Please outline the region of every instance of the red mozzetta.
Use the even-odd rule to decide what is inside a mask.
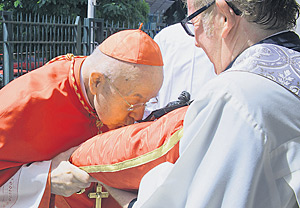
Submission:
[[[75,57],[66,55],[57,58],[46,65],[22,76],[6,86],[0,92],[0,96],[1,100],[0,105],[0,187],[24,164],[39,161],[49,160],[61,152],[78,145],[90,138],[98,134],[98,129],[96,125],[97,118],[94,117],[93,110],[86,105],[80,90],[79,75],[80,66],[86,57]]]

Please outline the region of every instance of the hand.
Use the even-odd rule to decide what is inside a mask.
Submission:
[[[84,188],[86,188],[90,186],[92,181],[93,182],[97,182],[97,180],[93,178],[87,173],[84,171],[73,165],[68,161],[70,156],[77,148],[78,147],[76,147],[69,149],[69,150],[58,155],[52,160],[51,177],[51,193],[68,197]]]

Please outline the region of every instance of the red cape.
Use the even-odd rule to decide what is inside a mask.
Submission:
[[[0,90],[0,187],[24,164],[39,161],[50,160],[58,154],[74,146],[78,145],[97,134],[98,130],[96,126],[96,118],[84,108],[76,92],[80,94],[79,74],[81,65],[86,57],[77,57],[73,60],[67,56],[63,56],[42,67],[20,77],[10,83]],[[89,112],[94,112],[89,107]],[[81,93],[81,99],[83,98]],[[86,101],[82,100],[86,104]]]

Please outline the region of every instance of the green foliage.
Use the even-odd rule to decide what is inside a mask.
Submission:
[[[87,17],[87,6],[88,0],[0,0],[0,10],[8,10],[16,12],[29,13],[36,13],[50,15],[76,16]],[[109,21],[114,21],[147,22],[148,18],[149,9],[149,5],[143,0],[97,0],[96,13],[96,18],[103,18]]]
[[[148,16],[150,9],[148,3],[145,2],[145,0],[101,0],[98,5],[96,9],[97,16],[106,20],[111,21],[121,21],[140,22],[147,22],[148,20]]]
[[[87,3],[86,0],[75,0],[77,1],[71,0],[17,0],[1,0],[0,7],[0,9],[2,5],[2,10],[7,10],[16,12],[29,13],[35,13],[51,15],[76,16],[79,15],[85,15],[87,6],[86,8]],[[84,5],[85,3],[85,8],[83,9]]]
[[[14,2],[14,7],[18,7],[20,4],[21,3],[20,0],[18,0]]]

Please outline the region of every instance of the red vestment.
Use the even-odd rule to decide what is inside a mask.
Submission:
[[[0,91],[0,187],[24,164],[39,161],[49,160],[58,154],[80,144],[96,135],[99,130],[96,125],[97,120],[92,109],[85,109],[89,106],[83,98],[80,88],[79,76],[80,72],[80,68],[85,58],[83,57],[78,57],[73,60],[66,57],[62,57],[13,81]],[[57,197],[57,207],[94,207],[95,199],[88,199],[87,194],[91,192],[95,192],[95,183],[84,194],[80,195],[75,194],[68,198],[61,197]],[[111,198],[103,200],[103,207],[115,208],[119,206]],[[156,139],[159,147],[161,143],[158,137],[151,136],[144,138],[146,143]],[[175,161],[178,156],[177,144],[172,152]],[[131,182],[135,185],[139,183],[140,177]],[[158,127],[151,133],[160,134]],[[115,148],[110,145],[107,151]],[[100,130],[107,131],[105,126]],[[160,163],[165,161],[162,157]],[[144,174],[145,170],[138,175]]]
[[[80,144],[98,133],[98,129],[96,125],[96,118],[94,110],[89,107],[81,92],[79,77],[81,65],[86,57],[75,57],[63,56],[35,70],[16,79],[0,90],[0,186],[2,186],[10,177],[16,173],[21,166],[32,162],[50,160],[60,153]],[[107,128],[104,125],[101,130],[106,132]]]
[[[182,135],[178,132],[182,132],[183,122],[188,106],[172,111],[155,121],[145,122],[127,126],[98,135],[84,142],[71,156],[70,161],[76,166],[80,167],[96,179],[108,185],[113,187],[137,192],[142,177],[150,170],[159,164],[166,162],[174,163],[179,158],[179,141]],[[94,189],[89,188],[85,193],[80,195],[74,194],[70,197],[65,198],[57,195],[56,202],[57,208],[80,208],[84,207],[93,208],[94,204],[88,199],[88,194],[96,191],[94,183]],[[103,199],[102,208],[116,208],[120,206],[110,199]]]

